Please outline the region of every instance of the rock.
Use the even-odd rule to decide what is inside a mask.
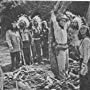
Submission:
[[[50,89],[53,90],[57,90],[55,89]]]
[[[21,82],[16,83],[19,85],[17,86],[24,90],[31,90],[31,86],[30,88],[29,85],[25,83],[24,85],[24,83],[20,81]]]

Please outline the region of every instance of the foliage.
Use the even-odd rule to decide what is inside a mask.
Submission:
[[[1,6],[0,4],[1,8],[0,12],[1,20],[1,25],[4,35],[5,33],[9,28],[10,30],[11,23],[16,20],[17,20],[19,15],[24,14],[30,15],[32,17],[36,15],[37,14],[39,14],[40,15],[42,19],[47,19],[45,20],[49,21],[50,15],[50,13],[49,13],[52,9],[54,5],[56,2],[52,1],[54,2],[48,1],[42,1],[44,2],[40,1],[39,2],[37,1],[28,1],[25,3],[20,3],[16,1],[17,2],[10,1],[12,2],[1,2]]]
[[[2,37],[8,29],[10,29],[11,24],[13,21],[18,19],[18,17],[21,13],[24,14],[31,15],[29,16],[33,17],[37,14],[39,14],[42,19],[48,21],[50,21],[50,12],[54,7],[54,6],[56,3],[56,1],[27,1],[23,3],[22,0],[17,1],[15,0],[16,1],[12,0],[7,2],[7,0],[6,1],[5,3],[5,0],[4,0],[0,2],[0,14],[1,20],[2,34],[3,32]],[[82,16],[84,15],[85,17],[87,10],[88,6],[88,2],[82,2],[76,3],[78,2],[73,2],[70,6],[69,4],[68,10],[69,10],[75,14],[78,14]],[[79,6],[81,7],[83,8],[79,8]],[[78,7],[77,5],[78,3]],[[84,11],[86,12],[83,12]]]

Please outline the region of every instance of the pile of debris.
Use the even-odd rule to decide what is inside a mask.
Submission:
[[[16,88],[16,90],[67,90],[71,88],[71,90],[75,89],[78,90],[79,88],[79,79],[78,75],[74,75],[73,70],[74,72],[74,69],[70,70],[70,68],[67,73],[67,77],[66,79],[61,81],[56,79],[54,75],[51,70],[50,65],[42,66],[43,65],[39,66],[29,65],[31,66],[23,66],[21,67],[17,70],[13,72],[5,73],[4,74],[4,90],[13,90],[13,88]]]

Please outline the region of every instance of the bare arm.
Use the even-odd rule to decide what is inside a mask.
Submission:
[[[6,41],[9,47],[13,47],[12,46],[10,35],[10,31],[7,31],[6,34]]]

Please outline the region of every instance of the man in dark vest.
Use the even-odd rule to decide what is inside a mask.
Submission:
[[[31,37],[30,32],[26,26],[27,23],[26,22],[22,20],[19,24],[20,29],[20,33],[22,41],[22,47],[24,55],[24,57],[26,65],[28,65],[32,64],[31,55],[30,44],[31,46]]]
[[[43,35],[42,40],[42,42],[43,46],[42,44],[43,53],[43,57],[47,59],[49,58],[49,52],[48,41],[48,37],[49,29],[47,25],[47,23],[48,22],[44,21],[42,23],[42,37]]]

